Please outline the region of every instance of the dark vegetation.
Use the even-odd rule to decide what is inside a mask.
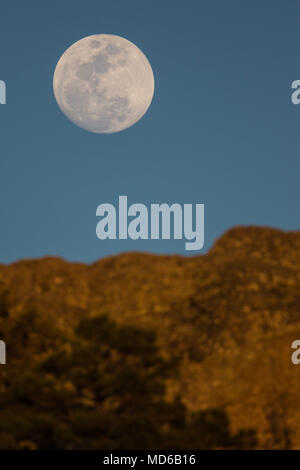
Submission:
[[[81,320],[75,330],[73,339],[54,351],[44,359],[38,360],[33,367],[27,367],[15,376],[8,375],[6,389],[0,393],[0,449],[177,449],[248,448],[255,445],[255,434],[250,431],[231,434],[227,415],[224,409],[211,409],[190,414],[179,398],[168,403],[164,400],[165,388],[163,379],[175,373],[176,364],[162,358],[155,344],[155,334],[130,326],[119,326],[107,316],[99,316]],[[18,339],[25,342],[33,328],[35,313],[30,313],[24,321],[18,324]]]

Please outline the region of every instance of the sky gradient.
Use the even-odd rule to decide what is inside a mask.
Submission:
[[[293,0],[254,0],[250,1],[228,0],[146,1],[142,0],[78,1],[11,1],[3,0],[0,9],[0,78],[7,84],[7,104],[0,106],[1,139],[0,146],[0,262],[5,263],[25,258],[57,255],[69,260],[91,262],[101,257],[126,251],[142,251],[162,253],[196,254],[184,250],[184,241],[178,240],[133,240],[100,241],[96,236],[96,207],[103,202],[117,204],[119,195],[128,195],[128,203],[205,203],[205,252],[224,231],[233,226],[253,224],[270,226],[288,230],[300,230],[300,170],[299,146],[300,134],[300,107],[291,103],[291,83],[300,78],[299,30],[300,2]],[[146,55],[151,64],[155,79],[154,99],[147,113],[136,125],[120,133],[105,135],[92,134],[77,127],[64,116],[57,106],[52,89],[53,71],[62,53],[73,43],[85,36],[102,33],[121,35],[136,44]]]

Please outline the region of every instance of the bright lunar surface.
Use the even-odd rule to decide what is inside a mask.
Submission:
[[[86,37],[76,42],[64,52],[57,64],[54,74],[53,87],[56,100],[60,108],[69,119],[80,127],[95,133],[112,133],[120,131],[133,125],[145,114],[151,102],[154,91],[154,79],[151,67],[146,57],[141,50],[129,41],[116,35],[101,34]]]

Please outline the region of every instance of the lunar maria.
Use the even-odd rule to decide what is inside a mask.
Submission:
[[[129,128],[141,119],[148,109],[151,103],[154,91],[154,75],[150,64],[144,53],[133,43],[122,37],[110,34],[95,34],[81,39],[72,45],[63,53],[56,66],[53,78],[53,90],[58,105],[64,114],[75,124],[88,131],[101,134],[110,134]]]
[[[136,240],[141,239],[145,240],[149,239],[156,240],[160,239],[167,240],[172,238],[178,240],[186,239],[185,250],[201,250],[204,245],[204,204],[196,204],[193,210],[193,204],[185,204],[173,203],[171,206],[165,203],[159,204],[151,204],[149,211],[146,205],[139,203],[132,204],[128,208],[128,200],[127,196],[119,196],[118,208],[109,203],[100,204],[97,208],[96,215],[101,218],[96,227],[96,235],[101,240],[131,239]]]

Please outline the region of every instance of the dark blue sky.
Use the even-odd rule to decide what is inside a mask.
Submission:
[[[106,255],[131,250],[167,253],[196,254],[184,250],[184,241],[101,241],[96,238],[96,207],[103,202],[117,203],[118,195],[128,195],[129,203],[205,203],[205,250],[229,227],[245,224],[267,225],[290,230],[299,229],[300,173],[300,108],[291,104],[291,82],[300,78],[300,2],[295,0],[188,0],[184,2],[175,0],[43,1],[12,1],[2,0],[0,10],[0,78],[7,83],[7,105],[0,105],[1,138],[0,145],[0,262],[8,262],[27,257],[58,255],[71,260],[92,261]],[[84,36],[103,33],[117,34],[135,43],[147,56],[153,68],[156,84],[154,99],[149,110],[142,120],[126,131],[109,135],[92,134],[75,126],[59,110],[52,93],[52,78],[56,63],[67,47]]]

